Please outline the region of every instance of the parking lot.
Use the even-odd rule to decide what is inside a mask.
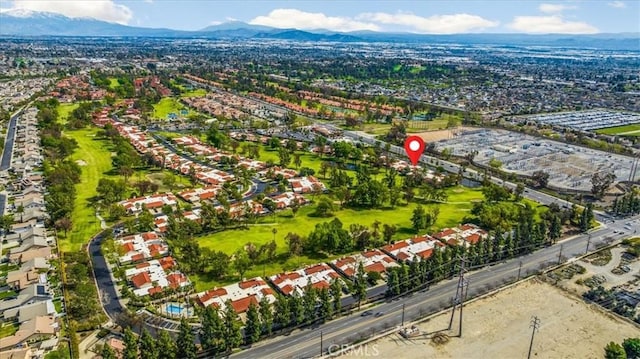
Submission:
[[[461,132],[451,139],[442,140],[436,143],[436,148],[439,152],[446,148],[450,149],[453,155],[462,156],[474,150],[479,151],[473,161],[486,166],[493,159],[500,161],[502,170],[522,175],[532,175],[535,171],[543,170],[550,174],[549,184],[558,187],[586,191],[591,189],[591,178],[595,172],[610,172],[616,175],[616,181],[625,181],[630,179],[633,158],[629,157],[543,139],[519,133],[502,130],[484,129],[475,129]]]
[[[519,119],[532,120],[540,123],[570,128],[583,131],[589,131],[604,128],[622,126],[631,124],[640,123],[640,115],[632,113],[604,110],[590,110],[588,111],[577,111],[534,115],[517,118]]]

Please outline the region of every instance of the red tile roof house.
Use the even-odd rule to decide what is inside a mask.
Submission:
[[[274,303],[276,299],[273,291],[262,278],[257,277],[242,282],[236,283],[220,288],[214,288],[197,294],[198,302],[203,306],[208,306],[213,305],[223,310],[229,301],[236,312],[240,314],[245,313],[251,303],[257,305],[264,297],[270,303]]]
[[[328,288],[333,280],[341,280],[341,276],[332,268],[328,264],[321,263],[291,272],[287,272],[269,277],[270,282],[284,295],[296,295],[301,296],[309,284],[315,288]]]
[[[484,230],[477,226],[472,224],[466,224],[453,228],[447,228],[438,233],[434,234],[434,237],[452,246],[461,245],[468,247],[473,244],[477,244],[480,240],[488,238],[488,233]]]
[[[187,286],[191,283],[184,274],[177,271],[168,271],[175,266],[175,262],[172,258],[169,257],[158,260],[154,259],[147,262],[137,264],[134,268],[125,269],[125,275],[133,287],[133,293],[139,296],[144,296],[160,292],[166,288],[175,288]]]
[[[121,204],[129,214],[137,214],[141,212],[145,208],[148,210],[157,210],[166,205],[173,207],[175,207],[177,203],[177,198],[171,193],[155,194],[150,196],[140,197],[130,199],[119,202],[120,206]]]
[[[384,252],[388,254],[392,257],[400,261],[411,261],[417,258],[427,259],[433,254],[433,250],[444,248],[444,244],[430,236],[426,235],[397,242],[393,244],[387,245],[381,248]]]
[[[384,275],[387,269],[388,268],[398,266],[398,264],[395,260],[385,253],[377,249],[373,249],[362,253],[335,260],[330,263],[334,268],[348,277],[352,277],[356,275],[360,263],[362,263],[365,272],[376,272]]]
[[[116,243],[120,245],[122,255],[118,258],[120,263],[124,263],[133,262],[141,260],[160,257],[168,254],[169,250],[167,243],[154,232],[146,232],[146,233],[131,235],[116,240]]]

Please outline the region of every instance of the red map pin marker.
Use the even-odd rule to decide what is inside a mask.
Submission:
[[[418,136],[409,136],[405,141],[404,146],[405,150],[413,165],[416,166],[425,148],[425,144],[422,138]]]

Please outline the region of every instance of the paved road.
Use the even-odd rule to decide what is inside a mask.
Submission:
[[[120,314],[124,312],[124,307],[118,298],[118,294],[116,290],[112,275],[105,258],[102,253],[100,247],[104,237],[98,235],[89,242],[89,254],[91,258],[94,275],[95,277],[100,295],[101,304],[108,315],[114,323],[118,321]]]
[[[409,321],[423,314],[434,313],[449,306],[457,285],[457,279],[452,279],[434,285],[429,289],[401,299],[376,306],[374,311],[385,313],[382,317],[362,317],[356,314],[326,323],[315,328],[297,331],[287,336],[277,337],[269,341],[260,343],[231,357],[236,358],[308,358],[320,355],[320,332],[323,333],[323,348],[325,354],[330,345],[345,344],[357,340],[360,335],[370,334],[400,325],[402,318],[402,307],[405,306],[405,321]],[[560,256],[564,258],[571,258],[585,254],[590,235],[590,252],[599,244],[608,243],[619,240],[630,235],[625,226],[629,226],[634,230],[640,229],[640,215],[630,219],[620,220],[607,224],[607,227],[595,230],[590,233],[573,237],[555,245],[540,250],[531,254],[468,273],[465,277],[469,280],[468,296],[475,296],[497,288],[517,278],[519,269],[522,276],[534,273],[541,269],[556,265]],[[620,231],[627,232],[621,235]]]
[[[8,127],[7,136],[5,139],[4,150],[3,148],[2,156],[0,159],[0,170],[6,170],[10,167],[13,149],[15,139],[16,127],[18,117],[23,113],[24,107],[11,116]]]

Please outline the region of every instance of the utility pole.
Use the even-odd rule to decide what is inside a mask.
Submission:
[[[589,234],[586,248],[585,253],[586,254],[588,253],[589,249],[589,247],[591,239],[591,234]]]
[[[323,333],[324,332],[320,331],[320,356],[324,355],[323,354]]]
[[[467,280],[464,278],[465,268],[465,262],[466,260],[464,256],[460,258],[460,262],[459,279],[458,284],[456,288],[456,294],[453,300],[453,304],[448,330],[451,330],[456,309],[459,304],[461,309],[462,307],[465,293],[464,291]]]
[[[535,317],[532,317],[530,327],[532,328],[532,332],[530,344],[527,358],[529,359],[531,358],[531,354],[535,333],[535,332],[539,330],[540,324],[540,320],[537,316],[533,316]]]
[[[520,280],[522,265],[522,261],[520,261],[519,264],[517,279],[518,282]]]
[[[464,303],[468,291],[468,287],[469,283],[467,279],[464,279],[463,284],[463,293],[462,300],[460,304],[459,328],[459,332],[458,337],[462,338],[462,329],[463,309]]]
[[[402,312],[401,327],[404,327],[405,310],[405,303],[403,303],[402,308]]]
[[[561,244],[561,245],[558,257],[558,264],[561,264],[561,260],[563,247],[563,244]]]

